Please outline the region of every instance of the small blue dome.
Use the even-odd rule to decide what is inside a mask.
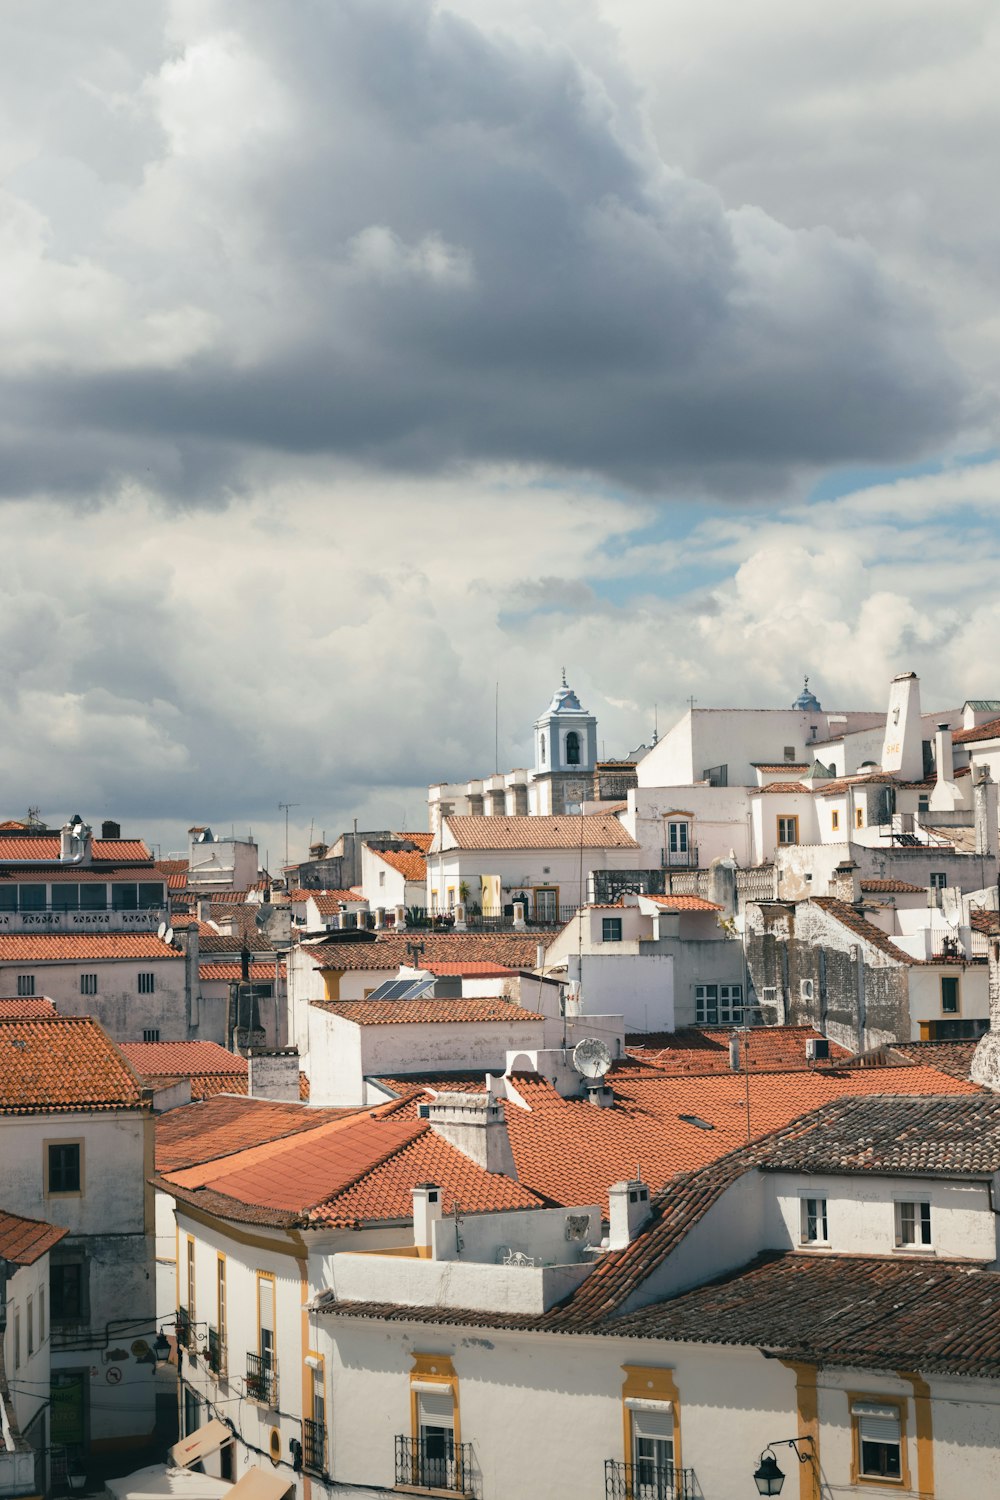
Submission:
[[[821,711],[821,704],[814,694],[809,689],[809,679],[806,675],[802,691],[791,707],[796,710],[811,711]]]

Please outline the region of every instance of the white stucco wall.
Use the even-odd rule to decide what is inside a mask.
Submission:
[[[50,998],[61,1015],[93,1015],[115,1042],[142,1041],[144,1029],[159,1029],[161,1041],[187,1040],[185,1005],[185,966],[181,954],[175,959],[115,960],[92,960],[57,963],[28,960],[0,964],[0,994],[9,996],[18,994],[18,975],[34,975],[36,993]],[[81,994],[81,975],[97,974],[97,994]],[[154,993],[139,994],[139,973],[154,973]]]

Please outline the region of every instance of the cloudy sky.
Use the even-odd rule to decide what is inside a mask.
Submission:
[[[292,853],[325,829],[425,825],[424,785],[493,770],[497,684],[501,764],[521,764],[563,664],[615,756],[663,728],[692,694],[703,705],[789,704],[806,672],[827,707],[881,707],[889,675],[918,670],[929,705],[998,694],[1000,203],[996,195],[1000,16],[989,0],[846,0],[827,10],[779,0],[297,0],[96,0],[82,9],[44,0],[7,0],[0,18],[0,430],[2,814],[112,816],[170,850],[191,821],[256,834],[276,865],[285,840],[278,802],[292,802]]]

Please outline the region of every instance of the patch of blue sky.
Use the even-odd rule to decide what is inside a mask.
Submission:
[[[959,456],[937,457],[913,465],[888,466],[847,467],[831,471],[820,479],[807,497],[807,503],[835,500],[864,490],[891,485],[899,480],[919,478],[956,471],[993,462],[1000,456],[1000,449],[994,448],[971,454]]]

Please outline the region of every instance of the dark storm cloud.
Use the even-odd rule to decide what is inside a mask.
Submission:
[[[118,336],[104,355],[81,358],[78,341],[16,369],[16,420],[2,431],[3,492],[98,491],[130,475],[196,503],[240,484],[243,465],[256,452],[329,453],[378,466],[428,472],[471,461],[522,461],[653,488],[683,481],[734,494],[784,482],[795,467],[908,458],[955,433],[964,393],[924,314],[890,283],[867,250],[825,232],[791,232],[753,209],[728,214],[710,190],[664,170],[641,135],[632,100],[549,42],[526,50],[419,0],[317,0],[281,10],[245,1],[212,7],[167,55],[160,76],[134,92],[144,111],[122,154],[134,178],[134,139],[174,145],[147,157],[145,180],[124,210],[119,196],[80,252],[126,287],[137,322],[135,353],[124,363]],[[190,348],[146,354],[141,319],[195,308],[206,323]],[[108,137],[92,123],[79,148],[89,169],[108,179]],[[259,118],[228,109],[243,70],[251,111],[255,78],[268,80]],[[228,69],[213,113],[214,46]],[[149,37],[133,42],[151,77]]]

